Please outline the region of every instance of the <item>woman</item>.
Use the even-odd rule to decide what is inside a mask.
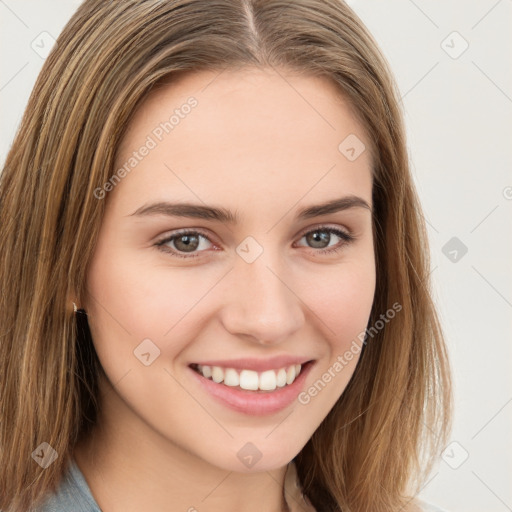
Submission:
[[[353,11],[340,1],[128,0],[111,2],[86,0],[63,30],[38,79],[0,178],[1,289],[2,453],[0,508],[5,511],[48,510],[245,510],[376,511],[433,510],[414,498],[449,432],[450,382],[443,336],[429,292],[428,246],[420,206],[409,171],[403,122],[395,83],[377,45]]]

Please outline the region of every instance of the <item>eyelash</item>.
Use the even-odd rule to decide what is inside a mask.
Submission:
[[[340,251],[348,244],[354,241],[355,237],[348,233],[339,229],[327,226],[320,226],[302,234],[300,238],[302,238],[312,233],[323,231],[336,235],[344,241],[331,248],[318,249],[315,252],[322,254],[332,254]],[[184,235],[199,235],[211,242],[208,236],[204,232],[193,230],[183,230],[175,233],[171,236],[159,241],[155,243],[159,250],[180,258],[189,258],[187,259],[198,257],[202,251],[194,254],[185,255],[164,245]]]

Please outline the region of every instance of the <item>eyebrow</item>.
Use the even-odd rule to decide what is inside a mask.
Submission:
[[[151,204],[142,206],[128,216],[142,216],[161,215],[192,218],[208,220],[214,220],[230,224],[234,224],[238,223],[240,219],[237,214],[230,211],[222,207],[202,205],[185,202],[176,203],[164,202],[157,202]],[[300,210],[296,216],[298,220],[306,220],[315,217],[334,213],[340,211],[355,208],[363,208],[372,211],[370,205],[361,197],[352,195],[332,200],[316,205],[309,206]]]

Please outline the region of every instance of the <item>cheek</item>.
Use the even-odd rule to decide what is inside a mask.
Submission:
[[[315,285],[303,290],[305,301],[314,313],[312,318],[316,318],[315,323],[323,333],[324,347],[324,355],[318,362],[316,369],[304,391],[298,398],[298,402],[306,407],[313,418],[323,418],[334,405],[345,389],[354,371],[360,356],[365,334],[373,303],[375,288],[375,272],[374,261],[371,257],[367,259],[360,258],[356,261],[347,261],[335,268],[325,269],[314,279]]]
[[[150,261],[132,251],[116,250],[115,246],[106,247],[100,245],[88,270],[87,279],[87,289],[90,295],[86,308],[88,313],[91,330],[95,329],[97,335],[92,338],[97,341],[100,351],[106,350],[105,346],[129,349],[129,354],[143,339],[150,338],[163,352],[172,349],[175,354],[182,349],[178,341],[185,337],[176,337],[176,333],[181,331],[186,324],[190,330],[190,322],[194,317],[194,309],[219,277],[215,275],[207,275],[203,272],[200,279],[193,268],[171,268],[163,266],[155,266],[154,259]],[[167,343],[171,338],[175,338],[172,344]]]
[[[308,279],[308,284],[304,291],[305,301],[318,318],[316,324],[322,326],[325,338],[329,343],[333,352],[345,351],[353,338],[366,328],[373,303],[375,288],[375,270],[373,258],[361,259],[344,262],[338,266],[328,267],[324,269],[313,278]]]
[[[127,403],[136,404],[136,409],[145,417],[151,418],[155,410],[161,411],[168,410],[170,401],[173,405],[173,410],[192,409],[183,413],[192,422],[194,414],[198,414],[197,408],[191,407],[190,396],[166,371],[172,363],[201,330],[202,326],[198,318],[196,307],[215,281],[211,279],[200,280],[182,269],[171,270],[155,266],[131,253],[116,250],[112,247],[99,246],[87,274],[87,289],[90,295],[87,305],[88,322],[96,352],[108,378]],[[173,424],[178,420],[168,411],[167,424]]]

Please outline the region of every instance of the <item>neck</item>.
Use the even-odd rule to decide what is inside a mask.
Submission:
[[[111,390],[105,394],[98,420],[89,435],[78,442],[74,451],[74,457],[87,482],[98,505],[105,512],[124,512],[144,510],[170,510],[196,512],[204,508],[211,512],[259,512],[263,510],[274,512],[284,512],[289,510],[284,499],[283,490],[286,466],[270,471],[243,473],[229,471],[215,466],[165,438],[127,407],[115,391]]]

